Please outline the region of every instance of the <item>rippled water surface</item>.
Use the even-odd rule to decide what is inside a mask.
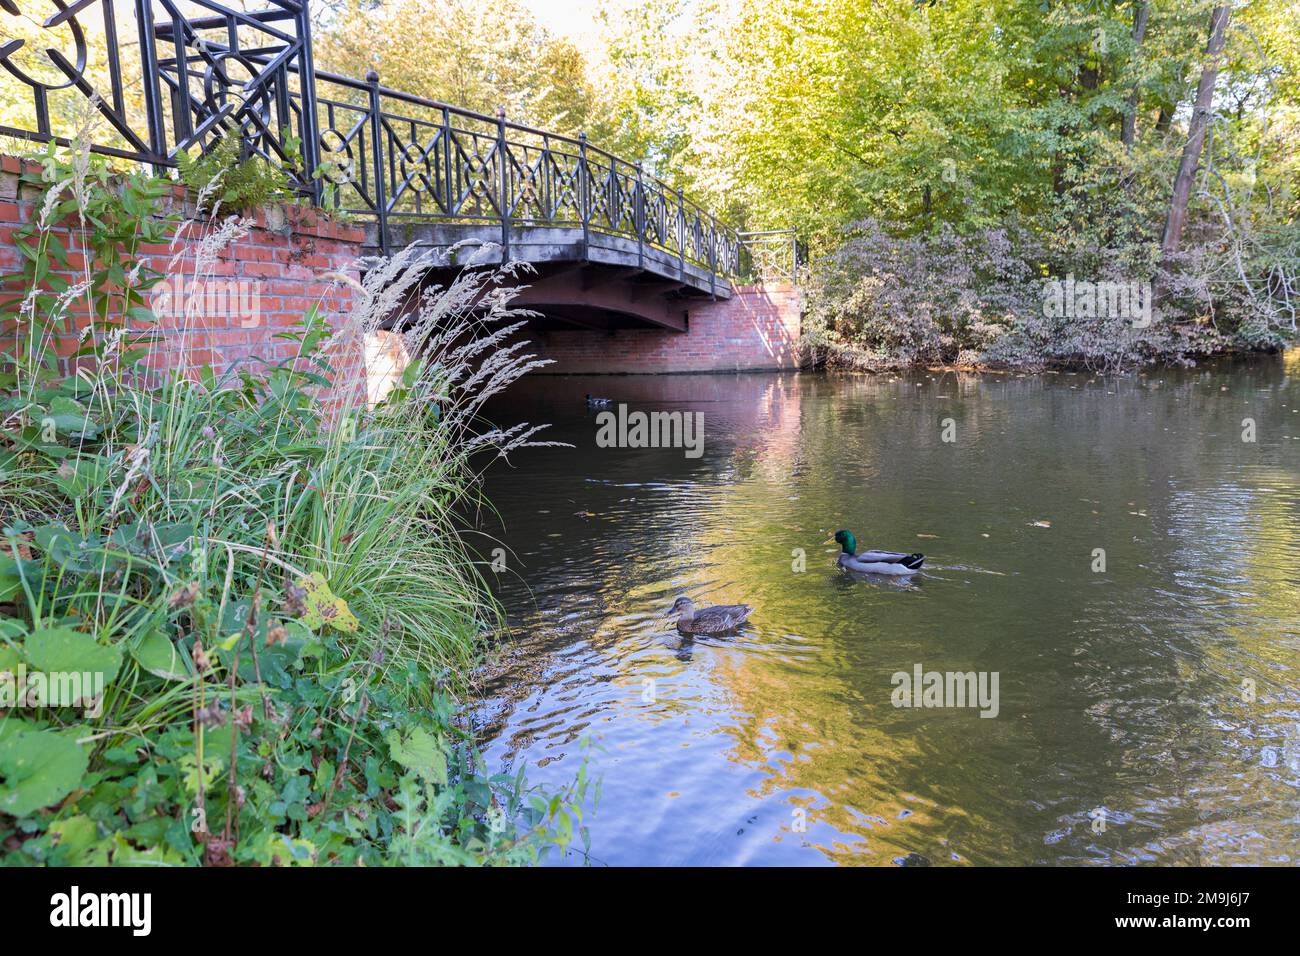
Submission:
[[[1300,353],[1278,358],[1122,379],[1072,375],[736,375],[528,379],[493,414],[498,421],[554,422],[550,437],[577,447],[528,451],[490,472],[486,490],[501,518],[487,527],[511,549],[498,587],[515,634],[487,674],[477,720],[492,767],[528,765],[530,780],[556,785],[572,778],[585,758],[603,786],[590,826],[592,862],[614,864],[752,864],[1295,863],[1300,849]],[[680,449],[601,449],[583,395],[590,390],[639,410],[702,411],[705,454],[689,460]],[[895,708],[892,674],[923,670],[998,672],[999,714],[986,720],[972,708]],[[855,579],[837,571],[831,533],[850,527],[863,545],[927,553],[926,569],[909,583]],[[734,637],[682,639],[664,612],[684,592],[701,604],[749,602],[752,624]]]

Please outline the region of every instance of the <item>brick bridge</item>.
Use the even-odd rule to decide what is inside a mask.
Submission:
[[[100,0],[61,1],[35,31],[22,10],[51,0],[0,0],[0,77],[30,89],[31,121],[22,127],[0,126],[0,133],[38,141],[61,140],[57,119],[91,100],[110,133],[95,151],[167,168],[181,151],[208,150],[223,136],[238,132],[245,152],[284,169],[295,189],[321,207],[342,211],[360,228],[334,230],[327,266],[349,252],[384,253],[415,244],[428,250],[429,282],[445,281],[457,267],[455,248],[468,241],[480,244],[475,261],[526,261],[537,270],[517,302],[540,315],[528,327],[539,353],[556,360],[555,372],[646,372],[789,368],[795,365],[800,308],[796,279],[798,248],[792,232],[740,233],[646,170],[578,137],[563,136],[383,87],[375,72],[360,80],[314,70],[307,0],[270,0],[267,9],[246,12],[211,0],[195,0],[205,15],[182,16],[170,0],[136,0],[133,6]],[[310,296],[310,281],[299,275],[303,295]]]

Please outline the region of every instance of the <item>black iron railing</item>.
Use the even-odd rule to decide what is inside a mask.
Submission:
[[[740,232],[742,251],[741,276],[762,278],[771,281],[798,282],[800,266],[806,262],[806,250],[798,238],[795,229]]]
[[[239,135],[245,157],[257,156],[283,170],[298,193],[377,223],[377,242],[387,251],[404,224],[424,222],[480,223],[508,249],[515,226],[569,227],[625,239],[713,275],[741,279],[762,276],[794,278],[798,253],[792,233],[741,234],[641,167],[590,144],[584,136],[562,136],[384,87],[374,73],[360,80],[314,70],[307,0],[269,0],[270,8],[249,12],[208,0],[0,0],[0,64],[8,74],[0,88],[0,120],[24,114],[18,125],[0,122],[0,134],[66,143],[77,114],[91,103],[107,124],[108,135],[93,146],[97,151],[166,168],[175,165],[178,153],[208,150],[225,136]],[[18,101],[25,91],[31,103],[25,114]],[[26,8],[50,13],[43,21]]]

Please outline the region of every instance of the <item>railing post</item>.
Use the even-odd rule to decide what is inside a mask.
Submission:
[[[716,221],[710,215],[709,224],[708,260],[710,273],[710,296],[716,299],[716,257],[718,237],[718,230]]]
[[[578,136],[579,148],[578,191],[578,210],[583,232],[582,249],[582,257],[584,261],[588,258],[590,234],[590,215],[589,172],[587,162],[587,137],[585,132],[579,132]]]
[[[634,225],[638,242],[638,268],[644,268],[645,226],[644,192],[642,180],[642,162],[638,160],[635,164],[636,176],[634,191]]]
[[[309,0],[303,0],[295,17],[300,47],[299,78],[301,89],[302,113],[300,123],[301,155],[309,192],[315,205],[320,205],[323,193],[321,183],[315,175],[320,164],[320,141],[315,88],[315,79]],[[287,70],[283,82],[287,96]],[[291,117],[284,121],[291,126]]]
[[[442,133],[443,141],[445,197],[444,208],[445,212],[449,217],[456,211],[455,204],[458,198],[454,196],[454,176],[452,166],[452,157],[451,142],[452,130],[449,106],[443,105],[441,112],[443,127]]]
[[[159,72],[151,0],[135,0],[136,16],[140,40],[141,60],[146,115],[150,148],[156,157],[166,156],[166,129],[158,89],[158,79]],[[154,172],[162,176],[167,168],[154,163]]]
[[[383,151],[381,144],[382,124],[379,74],[373,69],[367,72],[365,79],[369,89],[369,115],[371,131],[373,160],[375,179],[375,198],[379,244],[382,253],[387,256],[388,252],[386,181],[384,166]]]
[[[507,153],[505,111],[503,107],[497,110],[498,128],[498,161],[500,165],[500,176],[498,201],[501,218],[502,258],[503,263],[509,260],[510,233],[509,161]]]
[[[686,213],[684,205],[684,193],[680,186],[677,190],[677,241],[679,253],[679,274],[684,277],[685,261]]]

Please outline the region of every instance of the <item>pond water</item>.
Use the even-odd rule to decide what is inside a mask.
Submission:
[[[527,766],[530,781],[560,786],[586,761],[603,786],[590,823],[590,861],[599,864],[847,864],[1294,863],[1300,855],[1300,353],[1115,379],[1078,374],[702,375],[526,379],[492,413],[499,422],[553,422],[548,436],[576,447],[525,451],[489,473],[486,492],[500,516],[484,526],[510,549],[497,583],[514,634],[484,675],[476,721],[492,768]],[[702,412],[703,455],[689,458],[682,448],[598,448],[598,419],[582,398],[589,391],[642,411]],[[897,706],[900,678],[920,670],[997,676],[996,717],[971,706]],[[861,546],[927,553],[924,571],[909,580],[871,579],[838,571],[833,532],[851,528]],[[751,623],[735,636],[682,638],[665,612],[680,593],[701,604],[750,603]]]

